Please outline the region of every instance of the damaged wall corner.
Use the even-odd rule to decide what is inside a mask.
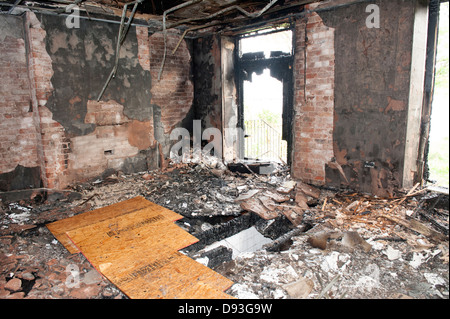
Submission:
[[[416,164],[417,156],[405,153],[406,149],[415,150],[415,136],[419,137],[421,102],[415,103],[411,100],[411,92],[417,95],[417,102],[421,99],[417,89],[423,87],[423,68],[416,60],[412,44],[414,36],[426,42],[427,38],[415,33],[414,23],[420,23],[426,36],[426,22],[417,18],[416,2],[394,1],[380,1],[380,28],[367,28],[366,23],[365,3],[356,3],[335,7],[325,3],[312,6],[313,12],[299,18],[296,25],[295,88],[295,135],[292,175],[312,183],[349,188],[382,196],[392,196],[394,191],[410,185],[405,179],[413,180],[412,176],[404,176],[404,172]],[[312,125],[315,121],[328,123],[322,133],[315,131],[321,128],[320,123]],[[322,71],[329,71],[328,75],[313,72],[316,66]],[[333,79],[331,85],[327,86],[326,79]],[[415,80],[413,73],[418,72]],[[419,125],[411,125],[418,121]]]
[[[29,79],[27,55],[28,50],[27,45],[26,32],[22,17],[0,15],[0,68],[2,76],[0,90],[0,191],[5,191],[33,187],[39,187],[43,182],[40,176],[42,171],[38,157],[38,151],[37,147],[39,136],[35,121],[35,112],[33,101],[30,96],[30,83]]]
[[[410,79],[410,86],[408,104],[408,109],[407,126],[405,148],[405,164],[403,170],[403,177],[402,186],[405,188],[410,188],[418,181],[422,179],[422,176],[417,176],[419,169],[418,164],[421,122],[422,109],[424,100],[424,90],[427,48],[428,20],[428,2],[418,0],[416,3],[414,18],[414,26],[412,48]]]
[[[221,91],[222,87],[221,78],[221,62],[220,39],[219,35],[207,35],[209,36],[200,37],[194,40],[193,47],[193,52],[196,52],[193,56],[194,82],[194,118],[202,121],[202,129],[213,128],[222,129],[222,106]]]
[[[10,175],[15,172],[27,172],[35,166],[43,179],[22,187],[45,187],[61,189],[72,183],[95,178],[111,170],[129,173],[158,168],[160,164],[160,143],[167,158],[170,145],[169,135],[172,128],[181,125],[188,113],[193,113],[192,48],[187,40],[183,41],[175,56],[169,56],[162,80],[159,84],[153,70],[159,67],[164,44],[160,33],[150,34],[147,27],[131,27],[121,48],[117,76],[110,83],[99,102],[95,101],[114,63],[114,49],[119,26],[115,24],[83,19],[79,28],[69,29],[64,24],[65,17],[28,12],[20,16],[0,16],[0,26],[2,30],[1,45],[2,58],[6,59],[2,66],[11,65],[11,72],[5,69],[2,90],[6,89],[0,112],[2,118],[0,139],[2,162],[0,173],[5,190],[17,186]],[[170,35],[169,48],[178,42],[179,35]],[[4,34],[3,29],[11,30]],[[6,162],[10,167],[3,166]]]
[[[238,111],[237,94],[235,76],[235,40],[231,37],[221,36],[221,71],[222,93],[222,136],[223,140],[222,144],[223,150],[223,159],[227,162],[232,162],[238,158],[242,158],[241,150],[242,138],[236,134],[236,129],[238,126]]]
[[[318,13],[312,12],[296,21],[295,34],[294,83],[294,116],[292,172],[294,177],[316,185],[325,184],[325,165],[333,158],[333,130],[335,91],[335,50],[334,46],[335,36],[335,28],[326,24]],[[317,4],[306,7],[310,9],[315,9]]]

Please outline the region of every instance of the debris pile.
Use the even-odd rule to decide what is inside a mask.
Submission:
[[[219,161],[207,158],[195,163],[179,164],[169,163],[165,169],[128,175],[118,172],[111,172],[95,180],[74,185],[71,190],[56,192],[43,189],[11,194],[0,194],[0,298],[126,298],[117,288],[96,272],[90,263],[80,254],[70,254],[53,236],[44,225],[49,223],[139,196],[184,216],[177,224],[200,240],[185,252],[189,257],[203,259],[206,265],[235,283],[226,293],[238,298],[449,298],[448,250],[448,195],[417,186],[407,192],[390,199],[346,191],[314,187],[291,179],[287,168],[280,166],[270,170],[271,174],[257,174],[257,168],[238,165],[232,170]],[[259,232],[264,238],[263,247],[251,252],[232,251],[226,244],[233,244],[233,236],[244,231]],[[69,285],[73,278],[77,279],[78,286]]]
[[[437,208],[435,204],[438,197],[445,202],[445,198],[424,188],[418,191],[412,190],[407,194],[393,199],[383,199],[364,194],[323,191],[318,204],[305,210],[303,223],[309,223],[315,226],[305,232],[291,232],[291,246],[280,251],[264,250],[242,255],[230,262],[219,266],[218,271],[237,283],[231,289],[231,294],[238,298],[429,298],[449,298],[448,247],[448,205]],[[433,222],[426,218],[419,218],[425,214],[433,217]]]

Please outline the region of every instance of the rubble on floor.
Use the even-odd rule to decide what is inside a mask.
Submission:
[[[349,298],[353,299],[366,298],[444,298],[449,299],[448,199],[445,208],[426,208],[429,203],[436,202],[436,194],[425,194],[426,188],[414,196],[402,197],[395,199],[381,199],[365,195],[330,192],[321,196],[321,203],[304,215],[304,221],[316,224],[313,228],[301,234],[291,237],[291,246],[275,253],[263,250],[241,255],[231,262],[221,265],[216,270],[236,282],[229,293],[238,298]],[[423,214],[432,214],[434,223],[441,225],[433,230],[433,224],[428,225],[427,221],[417,219]],[[415,230],[408,227],[413,220],[422,227]],[[395,210],[395,218],[388,218],[387,212]]]
[[[200,240],[183,252],[236,283],[226,293],[238,298],[449,298],[448,245],[448,197],[419,186],[395,198],[384,199],[364,194],[314,187],[291,179],[287,169],[281,165],[269,175],[260,175],[253,172],[232,172],[219,161],[210,160],[197,163],[171,164],[167,169],[127,175],[115,171],[95,180],[75,185],[69,190],[59,193],[43,189],[30,193],[22,199],[0,197],[0,298],[127,298],[117,288],[99,274],[81,254],[70,254],[44,226],[48,223],[140,196],[184,216],[177,224]],[[242,233],[246,242],[255,241],[252,245],[237,247],[233,239]]]

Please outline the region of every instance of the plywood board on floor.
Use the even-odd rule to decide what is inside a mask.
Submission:
[[[171,221],[164,218],[158,218],[161,214],[155,214],[151,215],[145,210],[141,210],[136,212],[128,214],[87,226],[83,227],[67,232],[67,235],[92,264],[101,271],[112,262],[119,264],[124,267],[122,259],[133,259],[133,267],[138,267],[143,263],[148,263],[148,260],[155,260],[168,253],[180,250],[194,243],[198,242],[198,239],[171,222]]]
[[[66,243],[65,246],[70,250],[82,252],[93,266],[128,296],[132,298],[232,298],[223,291],[231,287],[233,282],[201,264],[177,251],[198,241],[199,240],[172,222],[183,217],[174,212],[146,200],[142,196],[97,210],[82,214],[48,225],[49,229]],[[69,240],[71,245],[67,244]]]
[[[78,215],[48,224],[47,227],[53,234],[65,247],[71,253],[79,253],[78,249],[66,235],[67,232],[103,221],[115,218],[119,216],[129,214],[140,210],[144,210],[150,213],[157,211],[163,213],[166,219],[173,221],[183,218],[182,216],[174,212],[149,201],[141,196],[139,196],[134,198]]]
[[[222,292],[232,286],[233,282],[201,264],[178,252],[174,252],[160,256],[149,264],[148,260],[141,265],[133,268],[127,267],[112,267],[103,271],[103,274],[129,297],[135,299],[145,299],[149,298],[156,299],[190,299],[194,298],[211,299],[227,299],[232,297]],[[123,264],[128,264],[123,259]]]

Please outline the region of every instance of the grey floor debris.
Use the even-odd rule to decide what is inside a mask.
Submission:
[[[448,196],[436,203],[437,196],[433,191],[417,188],[413,194],[400,194],[394,199],[385,199],[340,190],[320,189],[293,182],[282,166],[271,175],[259,175],[231,172],[215,163],[172,164],[167,170],[127,175],[118,172],[100,179],[73,186],[72,190],[77,196],[54,196],[50,199],[40,196],[13,202],[2,200],[0,219],[0,293],[3,298],[126,298],[117,288],[98,275],[82,255],[70,255],[45,227],[46,223],[125,200],[139,195],[183,215],[183,219],[176,223],[199,238],[200,242],[189,247],[184,253],[220,273],[236,283],[226,292],[240,299],[255,298],[265,299],[326,298],[334,299],[347,298],[427,298],[449,298]],[[268,211],[278,213],[276,218],[266,219],[254,212],[244,210],[240,202],[257,197]],[[69,267],[76,266],[81,275],[80,287],[67,287],[66,282],[71,274]],[[296,219],[290,219],[285,210],[296,206]],[[410,226],[412,220],[421,225],[419,232]],[[399,222],[385,217],[392,210]]]

